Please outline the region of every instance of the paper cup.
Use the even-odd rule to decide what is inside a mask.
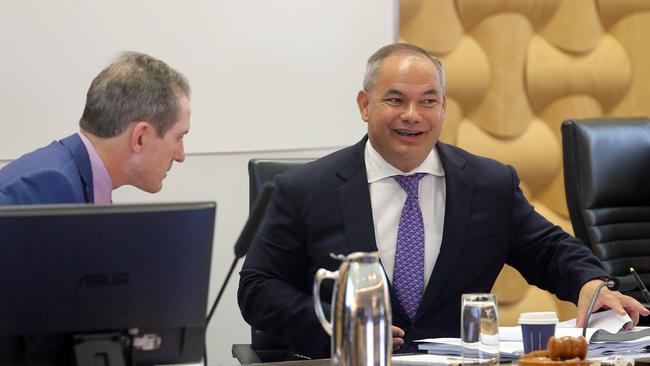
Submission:
[[[555,327],[558,320],[557,316],[555,312],[531,312],[520,314],[519,323],[522,330],[522,335],[525,353],[537,350],[546,349],[549,338],[555,334]]]

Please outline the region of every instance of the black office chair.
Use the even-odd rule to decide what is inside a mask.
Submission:
[[[600,118],[564,121],[561,128],[563,145],[564,173],[566,196],[571,222],[576,236],[587,244],[600,259],[608,272],[622,281],[621,289],[635,289],[624,292],[640,301],[645,302],[629,273],[629,268],[634,267],[647,287],[650,282],[650,119],[643,117],[631,118]]]
[[[274,338],[257,329],[251,328],[251,344],[234,344],[232,347],[232,355],[242,364],[282,361],[293,358],[293,354],[288,350],[286,346]],[[307,163],[314,159],[251,159],[248,164],[250,201],[249,202],[251,208],[266,182],[272,182],[276,175],[294,167]]]

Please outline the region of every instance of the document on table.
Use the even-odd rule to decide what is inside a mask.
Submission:
[[[431,339],[426,339],[415,341],[419,342],[418,349],[426,351],[431,354],[447,356],[454,356],[458,357],[461,356],[461,344],[459,338],[433,338]],[[521,341],[517,342],[507,342],[499,341],[500,355],[500,359],[504,361],[517,359],[523,352],[523,344]]]
[[[593,314],[590,318],[589,327],[587,328],[586,337],[589,342],[593,344],[592,337],[595,333],[601,334],[606,333],[614,334],[619,333],[627,333],[626,329],[632,327],[632,319],[627,315],[620,315],[611,310],[605,311]],[[577,337],[582,335],[582,328],[575,328],[576,321],[573,319],[556,324],[555,337],[570,336]],[[514,326],[512,327],[500,327],[499,330],[500,341],[522,341],[522,335],[520,326]],[[639,327],[630,332],[633,332],[643,328]]]
[[[391,360],[393,365],[406,366],[428,365],[431,366],[459,366],[463,364],[463,361],[461,357],[437,355],[435,354],[406,354],[404,355],[393,355]],[[471,360],[468,361],[471,365]],[[476,360],[477,365],[479,360]]]
[[[628,355],[650,353],[650,327],[637,327],[631,330],[626,330],[633,324],[628,315],[622,316],[610,310],[602,312],[592,314],[586,334],[589,342],[589,357],[597,357],[623,354]],[[523,352],[522,334],[519,326],[513,327],[499,327],[500,349],[500,356],[502,360],[510,360],[518,358]],[[450,356],[461,356],[460,339],[456,338],[421,339],[418,348],[432,354]],[[555,337],[570,336],[576,337],[582,335],[582,328],[575,328],[575,319],[557,324]]]

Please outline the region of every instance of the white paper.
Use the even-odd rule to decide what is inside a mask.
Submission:
[[[463,359],[460,357],[436,355],[434,354],[413,354],[411,355],[394,355],[391,360],[393,365],[401,365],[405,366],[414,365],[421,365],[444,366],[455,366],[463,364]],[[478,360],[475,361],[478,363]]]
[[[630,328],[633,324],[631,319],[628,314],[621,315],[611,310],[601,312],[592,314],[589,321],[589,326],[586,333],[586,339],[589,340],[596,331],[604,330],[610,333],[615,333]],[[575,318],[556,324],[555,337],[571,336],[576,337],[582,335],[582,328],[575,328],[576,320]],[[499,327],[499,335],[501,341],[522,341],[521,326],[514,326],[512,327]]]
[[[606,331],[613,334],[632,333],[647,329],[647,327],[637,327],[632,330],[625,330],[632,325],[632,320],[628,315],[622,316],[610,310],[592,314],[586,334],[588,341],[596,331]],[[588,357],[599,357],[623,354],[624,355],[642,355],[650,352],[650,337],[642,337],[631,341],[599,343],[595,344],[590,342]],[[523,348],[522,335],[520,326],[512,327],[499,327],[499,348],[502,359],[511,359],[523,354]],[[460,338],[432,338],[415,341],[420,342],[419,349],[447,357],[460,355]],[[582,335],[582,328],[575,328],[576,321],[573,319],[557,324],[555,333],[556,337],[570,336],[575,337]]]

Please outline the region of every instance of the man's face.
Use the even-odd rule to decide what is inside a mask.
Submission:
[[[183,141],[183,137],[188,133],[190,126],[190,106],[189,101],[185,96],[179,99],[180,105],[180,113],[179,120],[170,128],[166,132],[163,137],[159,137],[153,130],[153,135],[148,137],[147,144],[138,160],[136,171],[137,175],[134,180],[134,185],[140,189],[152,193],[156,193],[162,189],[162,182],[171,168],[174,161],[181,162],[185,161],[185,155]]]
[[[410,171],[418,166],[425,160],[440,136],[442,125],[446,115],[445,110],[446,104],[437,70],[432,61],[422,56],[399,53],[386,57],[383,61],[375,83],[371,90],[359,92],[357,99],[362,118],[368,125],[368,136],[372,145],[387,162],[404,172]]]

